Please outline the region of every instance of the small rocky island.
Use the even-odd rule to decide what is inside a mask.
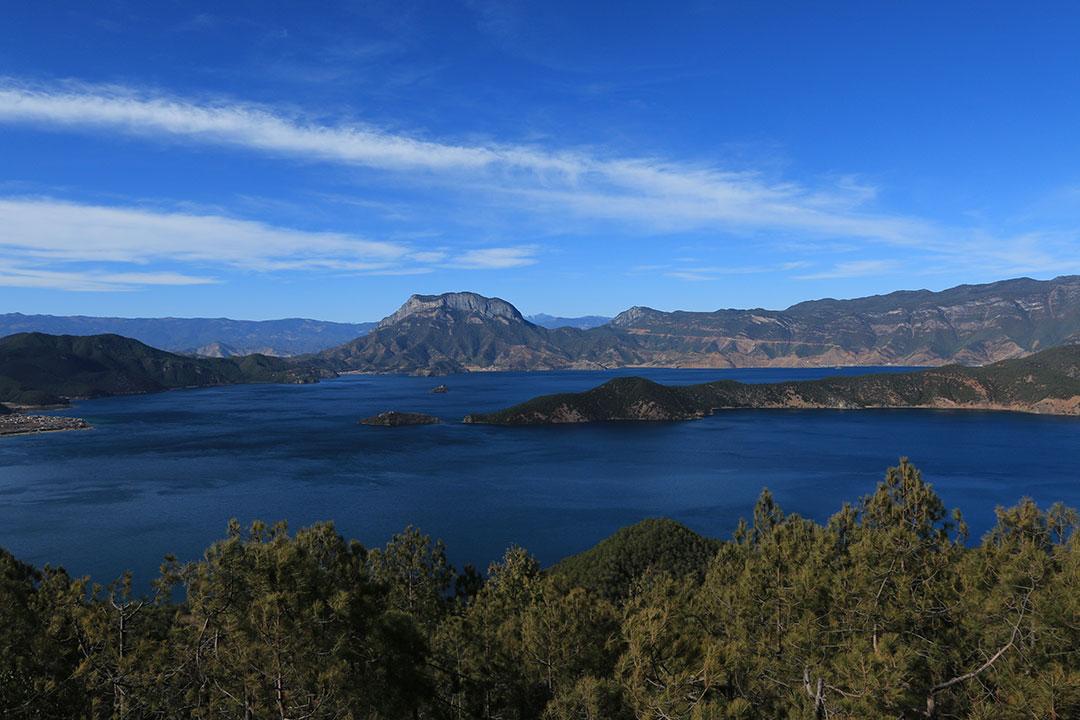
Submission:
[[[843,409],[902,408],[997,410],[1080,416],[1080,344],[1047,350],[1021,359],[1008,360],[981,367],[950,366],[903,373],[885,373],[763,384],[722,381],[686,386],[665,386],[640,377],[617,378],[586,392],[541,396],[496,413],[468,415],[463,422],[505,425],[537,425],[615,421],[666,421],[696,419],[726,409]]]
[[[358,424],[372,426],[395,427],[403,426],[436,424],[440,422],[438,417],[422,413],[408,412],[388,411],[360,420]]]

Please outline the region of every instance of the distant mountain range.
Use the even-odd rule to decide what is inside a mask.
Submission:
[[[1080,276],[1064,276],[1046,282],[1023,278],[979,285],[963,285],[939,292],[905,291],[849,300],[827,299],[800,303],[783,310],[721,310],[714,312],[662,312],[642,307],[631,308],[613,319],[612,326],[637,336],[643,347],[653,351],[649,364],[689,364],[713,367],[715,361],[736,366],[777,365],[938,365],[952,362],[975,365],[1026,355],[1051,346],[1080,342]]]
[[[850,300],[820,300],[801,303],[781,311],[760,309],[705,312],[666,312],[638,306],[619,314],[610,323],[585,330],[571,327],[546,328],[529,321],[508,301],[469,293],[414,296],[367,335],[317,354],[312,361],[336,371],[436,374],[488,370],[592,369],[622,367],[713,367],[881,365],[933,366],[954,363],[978,365],[1024,356],[1046,348],[1080,342],[1080,276],[1064,276],[1046,282],[1023,278],[981,285],[966,285],[939,292],[906,291]]]
[[[9,314],[0,314],[0,337],[23,332],[37,332],[59,335],[81,335],[114,334],[132,338],[167,351],[207,357],[230,357],[256,353],[274,356],[287,357],[313,353],[345,343],[366,334],[376,326],[378,322],[342,323],[296,318],[261,321],[249,321],[224,318],[135,318]],[[527,317],[530,322],[547,328],[568,327],[585,329],[609,323],[611,317],[589,316],[568,318],[539,314]]]
[[[250,321],[216,318],[128,318],[10,314],[0,315],[0,336],[26,332],[37,332],[58,335],[81,335],[114,334],[136,339],[153,347],[174,352],[214,357],[229,357],[257,353],[276,356],[292,356],[315,352],[347,342],[371,330],[376,323],[338,323],[304,319],[288,319],[261,321]]]
[[[1008,360],[976,368],[955,365],[906,373],[885,373],[763,384],[749,384],[726,380],[687,386],[666,386],[639,377],[617,378],[586,392],[541,396],[502,411],[466,417],[466,422],[505,425],[538,425],[618,421],[665,421],[694,419],[727,409],[824,409],[909,408],[1004,410],[1080,416],[1080,345],[1049,349],[1021,359]]]
[[[526,319],[536,325],[550,329],[565,327],[581,329],[588,329],[607,324],[611,321],[611,317],[591,315],[578,317],[558,317],[540,313],[540,314],[526,316]]]
[[[980,365],[1023,356],[1054,346],[1080,343],[1080,276],[1063,276],[1046,282],[1023,278],[980,285],[964,285],[940,292],[906,291],[849,300],[824,299],[796,304],[784,310],[724,309],[711,312],[664,311],[634,306],[609,321],[604,317],[559,318],[536,314],[531,321],[505,300],[464,292],[414,296],[382,322],[348,324],[299,319],[256,321],[169,318],[145,319],[0,315],[0,335],[29,331],[68,335],[119,334],[171,352],[216,357],[252,355],[296,356],[296,361],[322,370],[437,375],[471,371],[506,370],[598,369],[624,367],[696,367],[700,368],[889,365],[933,366],[954,363]]]
[[[69,399],[154,392],[168,389],[257,382],[282,383],[314,383],[323,373],[288,360],[260,355],[250,355],[238,358],[197,358],[174,354],[150,347],[136,340],[114,335],[74,336],[22,333],[0,338],[0,402],[30,406],[65,404]]]
[[[1045,281],[1021,279],[935,291],[900,292],[852,300],[823,300],[801,303],[785,310],[721,310],[714,312],[666,312],[638,307],[623,312],[607,324],[587,329],[568,327],[546,328],[531,322],[507,301],[466,292],[414,296],[367,334],[318,352],[289,358],[252,354],[235,357],[199,358],[158,350],[137,340],[110,334],[83,336],[22,333],[0,338],[0,402],[34,405],[62,402],[67,398],[147,392],[171,388],[247,382],[307,382],[339,372],[399,373],[437,375],[471,371],[633,367],[698,367],[987,364],[1036,354],[1027,365],[993,365],[994,374],[986,375],[953,368],[922,375],[904,386],[906,375],[865,382],[790,383],[773,386],[715,386],[702,398],[659,386],[604,386],[620,392],[599,404],[598,418],[633,406],[658,407],[671,414],[704,412],[703,407],[880,406],[953,403],[977,406],[1015,405],[1053,398],[1057,406],[1073,397],[1043,393],[1046,359],[1061,359],[1043,349],[1074,345],[1080,355],[1080,275]],[[348,326],[311,321],[219,322],[226,329],[278,328],[277,338],[307,343]],[[1003,395],[1004,369],[1020,367],[1025,372],[1008,376],[1010,391]],[[569,416],[593,417],[586,406],[570,405]],[[167,318],[151,328],[164,333],[169,324],[190,322]]]

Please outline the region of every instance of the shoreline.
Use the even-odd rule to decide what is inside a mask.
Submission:
[[[461,424],[501,427],[538,427],[571,426],[608,423],[671,423],[692,422],[732,412],[751,412],[822,411],[848,412],[894,410],[913,411],[1012,414],[1064,418],[1080,418],[1080,409],[1063,411],[1048,410],[1035,407],[988,404],[896,405],[864,405],[860,406],[804,405],[765,405],[753,407],[737,406],[723,406],[691,415],[682,416],[649,418],[640,417],[616,417],[600,419],[560,419],[513,422],[503,422],[480,419],[480,414],[468,414],[461,420]]]
[[[690,370],[694,371],[771,370],[841,370],[864,369],[871,371],[878,369],[884,369],[904,371],[917,371],[945,367],[949,364],[935,365],[906,365],[893,363],[869,365],[858,364],[846,365],[739,365],[712,366],[699,365],[653,365],[571,366],[552,368],[516,368],[468,366],[459,372],[428,374],[420,371],[355,369],[334,370],[338,377],[355,376],[391,376],[417,378],[444,378],[474,374],[480,375],[505,373],[512,374],[588,372],[606,372],[624,370]],[[961,365],[961,367],[978,368],[985,365]]]
[[[92,429],[91,425],[81,418],[61,416],[26,415],[19,413],[0,416],[0,437]]]

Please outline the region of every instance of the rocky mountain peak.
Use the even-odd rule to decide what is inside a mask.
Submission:
[[[610,324],[617,327],[626,327],[647,319],[660,315],[661,312],[649,307],[641,306],[634,306],[620,313],[611,320]]]
[[[526,323],[525,319],[513,305],[499,298],[490,298],[471,292],[452,292],[438,295],[412,295],[399,309],[379,323],[378,328],[388,327],[408,319],[419,318],[433,318],[451,313],[460,313],[484,319],[508,323]]]

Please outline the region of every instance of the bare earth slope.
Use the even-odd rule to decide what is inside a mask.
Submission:
[[[603,326],[585,329],[571,327],[547,328],[528,321],[508,302],[471,293],[414,296],[369,334],[315,356],[311,360],[331,370],[383,373],[442,374],[482,370],[535,370],[631,367],[718,367],[874,365],[977,365],[1025,356],[1051,347],[1080,342],[1080,276],[1066,276],[1043,282],[1024,278],[983,285],[961,286],[940,292],[907,291],[850,300],[821,300],[797,304],[785,310],[720,310],[713,312],[664,312],[635,306]]]
[[[610,325],[634,336],[649,365],[674,365],[707,367],[845,365],[938,365],[952,362],[974,365],[1022,356],[1054,346],[1080,341],[1080,276],[1064,276],[1046,282],[1023,278],[982,285],[960,286],[939,292],[906,291],[849,300],[820,300],[801,303],[782,310],[720,310],[712,313],[662,312],[646,308],[633,308],[617,316]]]
[[[664,386],[642,378],[618,378],[586,392],[542,396],[499,412],[467,416],[466,422],[508,425],[526,425],[638,420],[655,421],[695,419],[722,409],[757,408],[820,408],[843,409],[878,408],[940,408],[1005,410],[1080,416],[1080,345],[1050,349],[1023,359],[1009,360],[978,368],[953,365],[908,373],[838,377],[809,381],[757,384],[723,381],[687,386]]]
[[[337,348],[330,349],[316,356],[320,362],[335,370],[370,372],[389,372],[436,375],[483,370],[545,370],[575,367],[576,344],[573,340],[586,336],[587,332],[570,328],[550,330],[526,321],[512,304],[497,298],[487,298],[474,293],[462,292],[433,296],[413,295],[398,311],[386,318],[369,334]],[[597,338],[604,336],[605,328],[598,328]],[[585,362],[585,367],[600,367],[594,363]]]

